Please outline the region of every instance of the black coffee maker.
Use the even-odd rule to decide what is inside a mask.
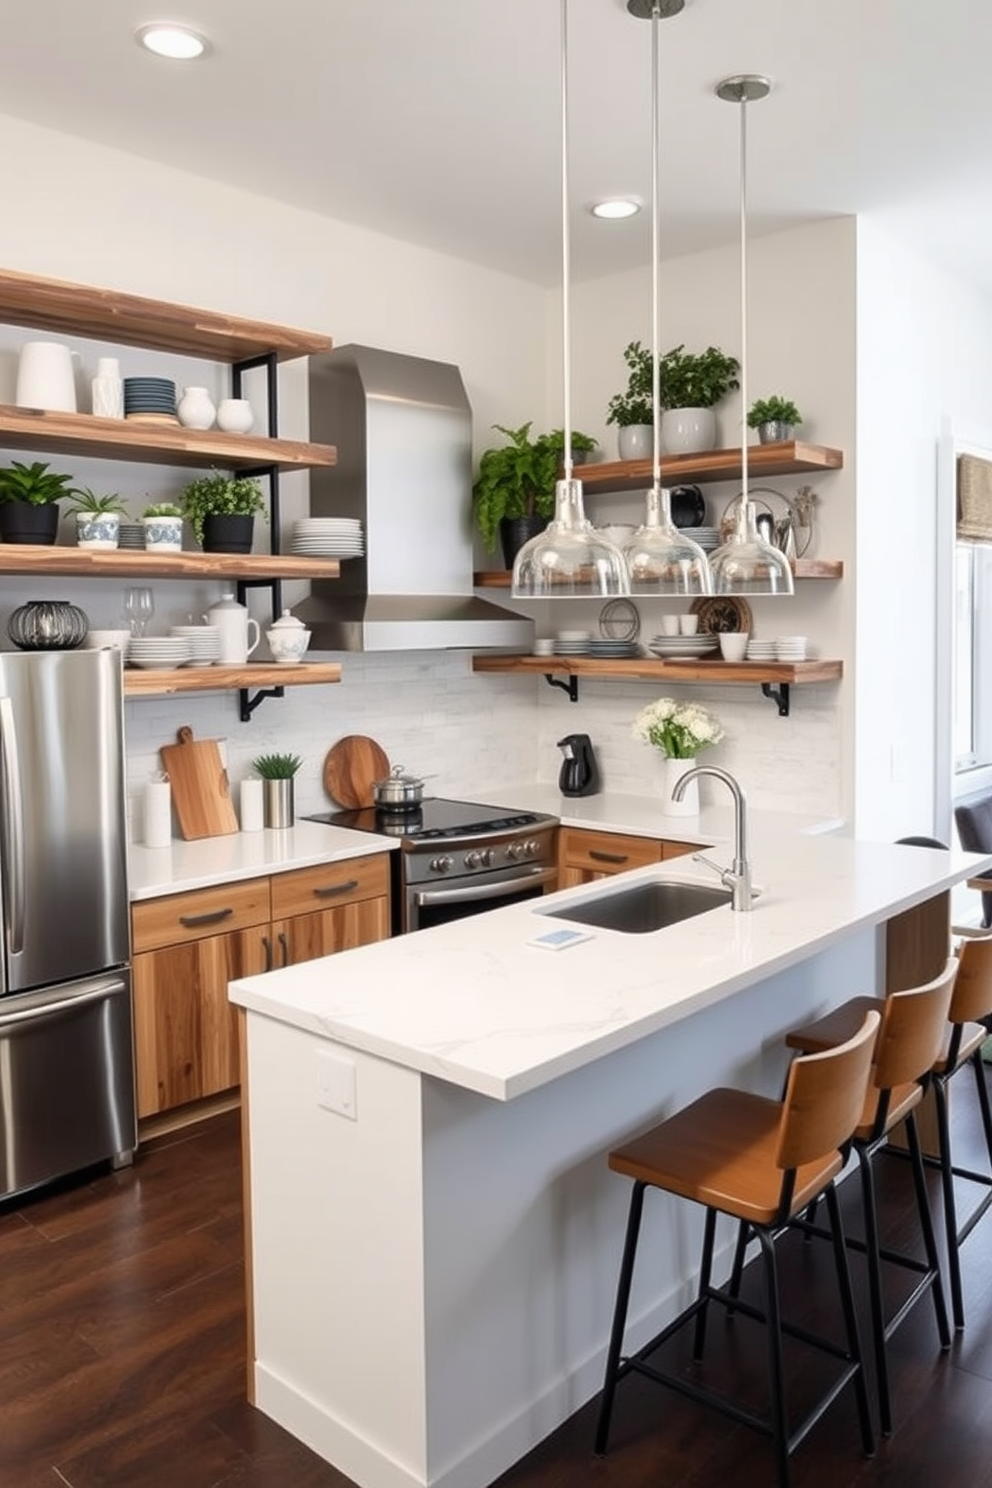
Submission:
[[[564,757],[559,776],[559,788],[562,795],[572,797],[588,796],[597,793],[599,786],[599,774],[592,745],[589,736],[584,734],[571,734],[558,741],[558,746]]]

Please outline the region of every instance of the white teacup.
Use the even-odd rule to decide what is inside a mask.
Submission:
[[[679,616],[679,633],[684,636],[693,636],[697,634],[699,621],[698,615],[694,614],[688,614]]]
[[[679,633],[679,617],[676,615],[663,615],[661,618],[661,634],[668,636],[677,636]]]
[[[749,636],[749,632],[720,632],[719,641],[721,653],[724,660],[730,662],[739,662],[745,660]]]

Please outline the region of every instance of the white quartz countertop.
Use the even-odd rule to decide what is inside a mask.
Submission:
[[[713,884],[715,875],[686,857],[587,886],[230,984],[231,1000],[261,1014],[497,1099],[509,1100],[720,1001],[924,900],[992,864],[992,857],[857,841],[834,835],[807,835],[783,819],[755,814],[749,823],[761,896],[748,914],[721,907],[659,932],[631,935],[599,928],[583,943],[556,953],[528,944],[539,931],[565,922],[546,919],[547,912],[654,878]],[[699,840],[718,840],[704,829]],[[687,837],[684,830],[658,834]],[[611,817],[597,825],[618,826]]]
[[[290,829],[235,833],[190,841],[174,839],[167,848],[130,847],[129,851],[128,884],[132,902],[224,883],[396,849],[397,839],[300,820]]]

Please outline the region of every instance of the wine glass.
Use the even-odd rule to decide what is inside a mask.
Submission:
[[[154,612],[154,602],[151,589],[146,586],[134,586],[127,589],[125,593],[123,608],[124,617],[129,625],[132,637],[143,637],[146,633],[147,626]]]

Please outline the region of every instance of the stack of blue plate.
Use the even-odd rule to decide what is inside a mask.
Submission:
[[[124,379],[124,406],[125,418],[151,422],[178,423],[176,408],[176,386],[172,380],[155,377],[131,377]]]

